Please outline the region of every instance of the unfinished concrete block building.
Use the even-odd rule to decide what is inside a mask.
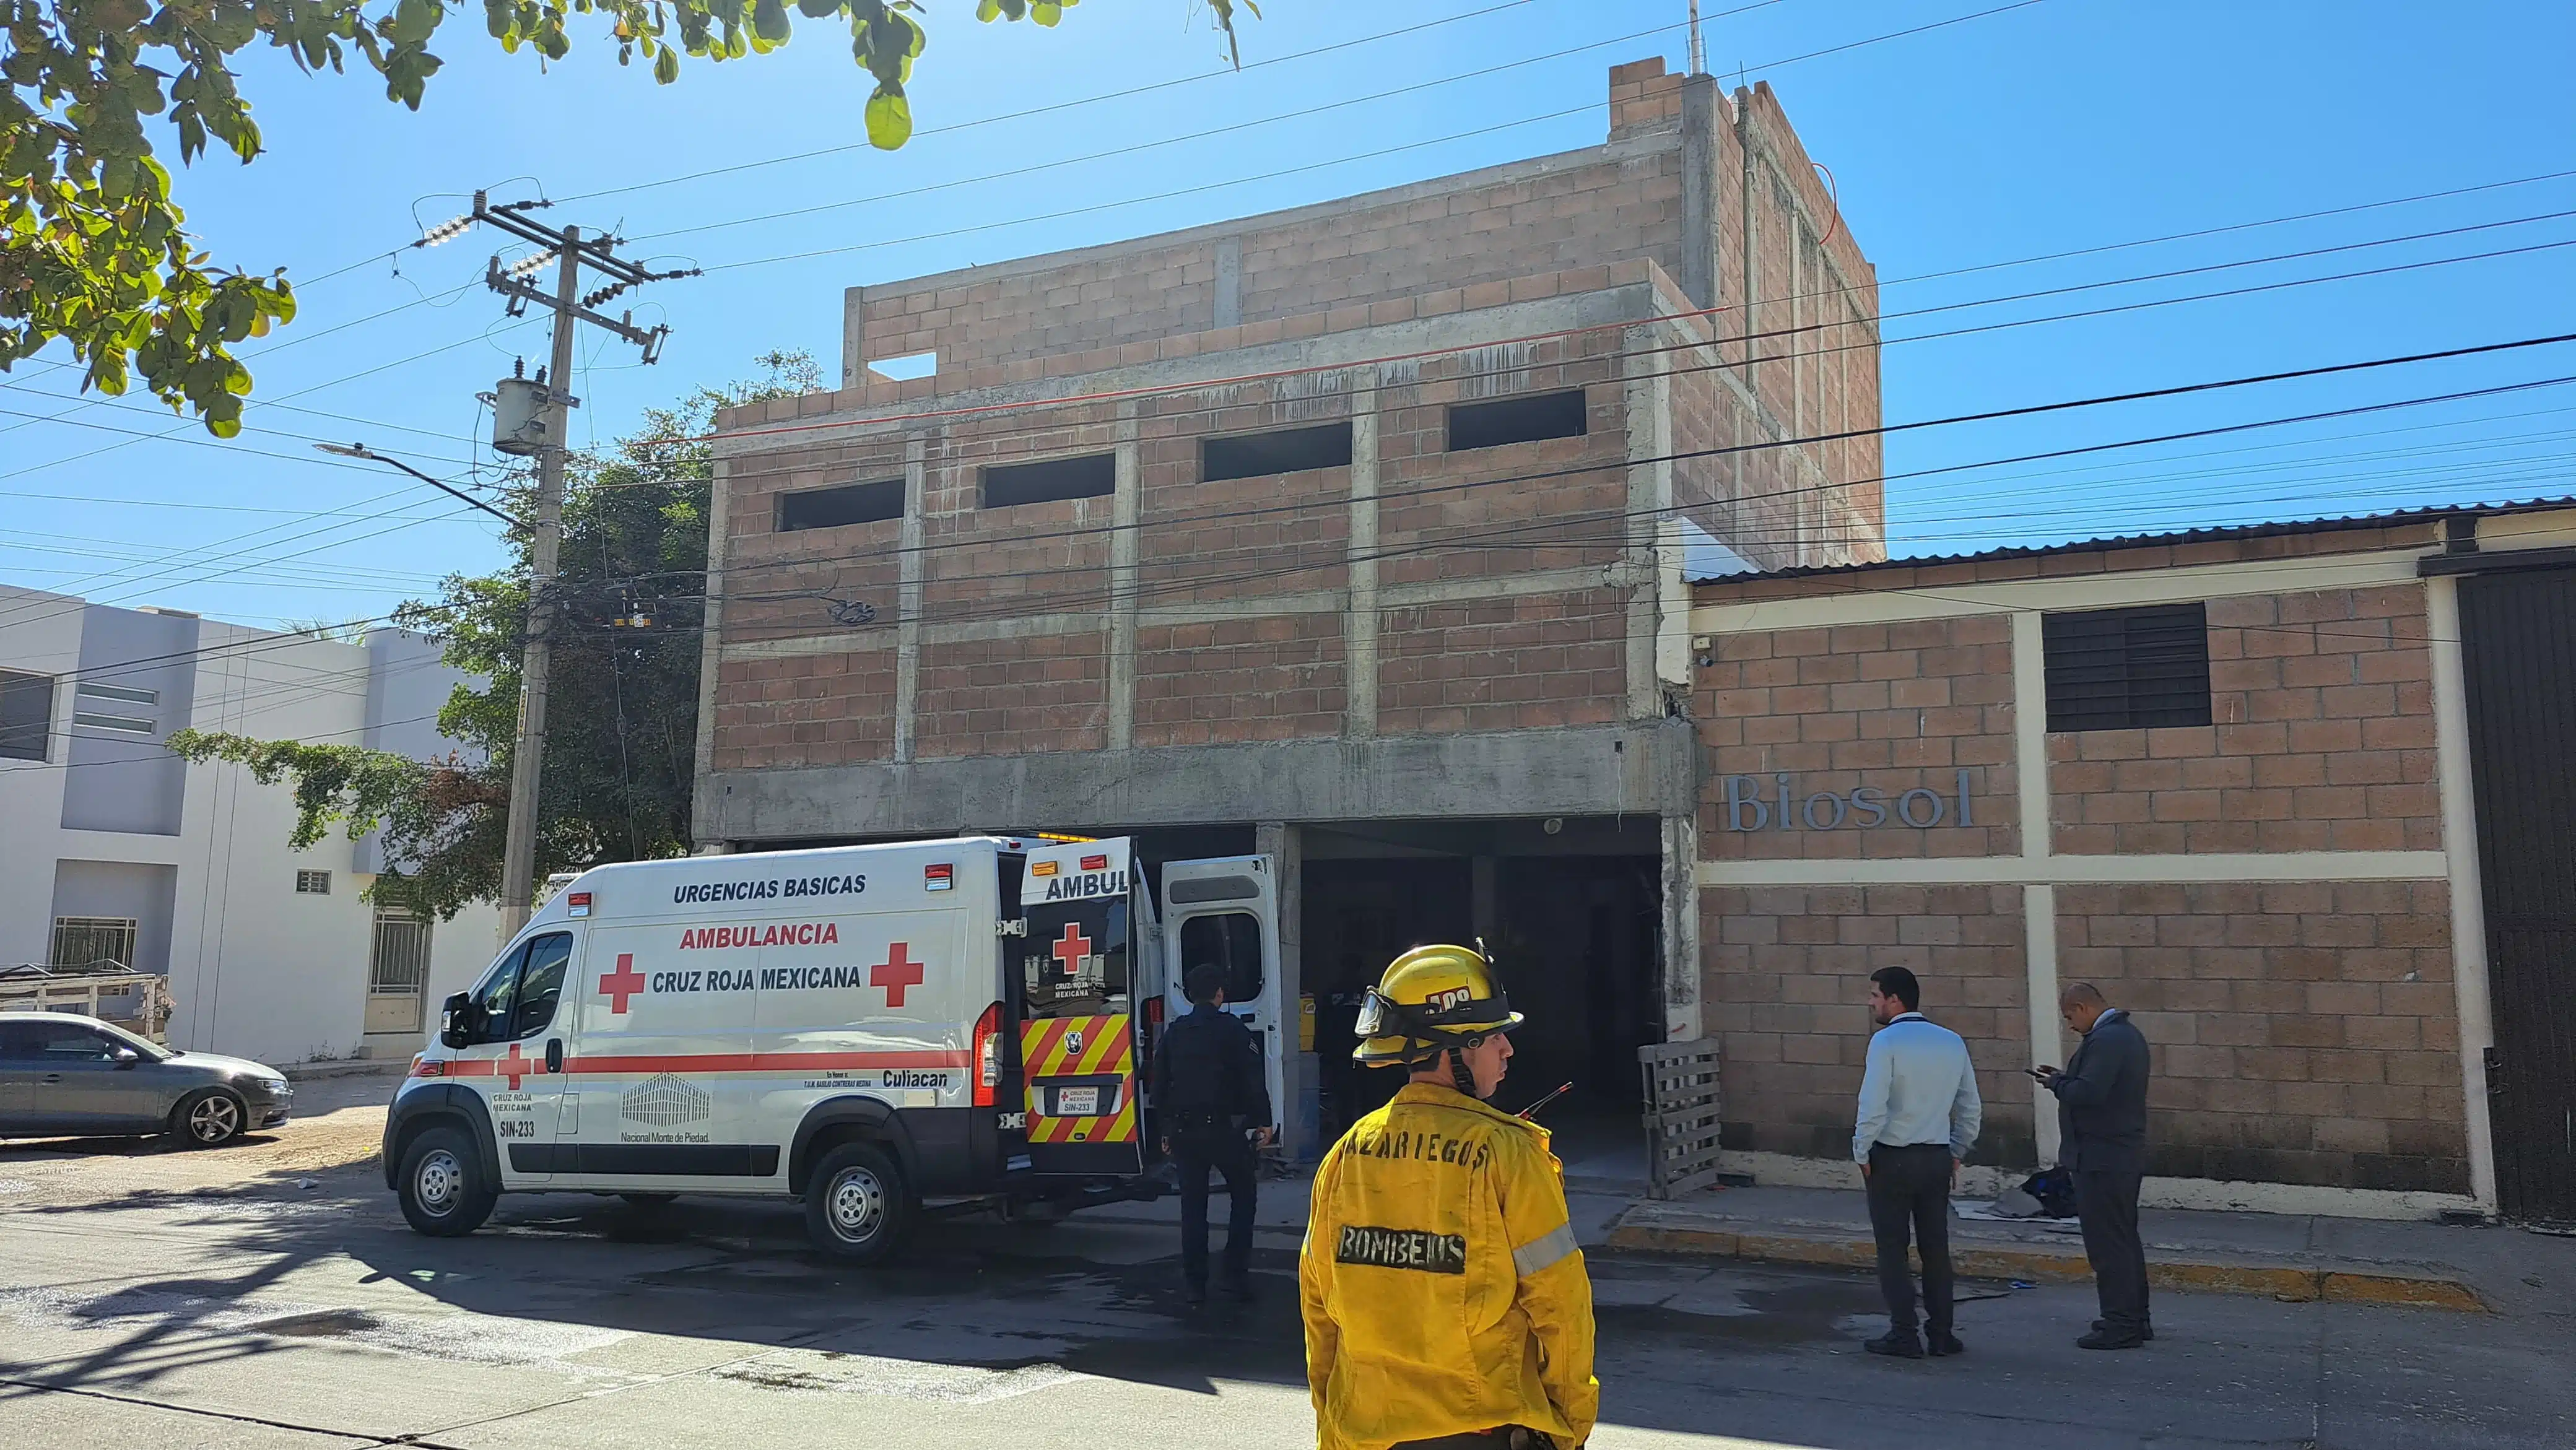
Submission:
[[[1883,558],[1875,274],[1767,86],[1725,93],[1650,61],[1614,69],[1603,145],[1180,232],[849,290],[842,390],[738,410],[721,421],[698,768],[699,838],[747,848],[998,828],[1133,832],[1148,859],[1260,846],[1283,865],[1282,986],[1324,1003],[1319,1067],[1345,1116],[1368,1092],[1334,1071],[1333,1002],[1416,940],[1485,936],[1531,1018],[1529,1078],[1577,1080],[1607,1109],[1636,1094],[1635,1045],[1698,1032],[1697,806],[1687,572],[1845,564]],[[927,354],[931,375],[894,383],[868,365]]]

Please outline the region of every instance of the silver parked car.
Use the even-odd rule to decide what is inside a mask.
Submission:
[[[0,1012],[0,1136],[87,1136],[171,1134],[193,1146],[217,1146],[248,1131],[284,1123],[293,1097],[291,1084],[276,1069],[245,1059],[168,1049],[107,1022],[85,1016],[42,1012]]]

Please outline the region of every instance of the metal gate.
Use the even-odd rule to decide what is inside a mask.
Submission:
[[[430,960],[431,922],[399,907],[379,907],[374,924],[364,1031],[373,1033],[422,1031]]]
[[[2488,1063],[2491,1120],[2496,1147],[2499,1206],[2506,1218],[2576,1223],[2576,764],[2576,568],[2471,574],[2458,585],[2495,1039]]]

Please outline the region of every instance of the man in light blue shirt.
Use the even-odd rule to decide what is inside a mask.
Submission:
[[[1878,1271],[1890,1314],[1890,1332],[1864,1344],[1871,1353],[1907,1358],[1938,1357],[1964,1352],[1953,1330],[1953,1276],[1947,1237],[1950,1195],[1958,1169],[1981,1130],[1982,1105],[1967,1047],[1959,1035],[1921,1016],[1919,983],[1910,969],[1892,967],[1873,972],[1869,1006],[1875,1025],[1859,1099],[1853,1152],[1863,1174],[1877,1249]],[[1915,1291],[1908,1261],[1909,1229],[1923,1263],[1924,1339],[1917,1339]]]

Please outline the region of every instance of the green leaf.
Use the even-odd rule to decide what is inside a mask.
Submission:
[[[1030,9],[1030,17],[1038,26],[1051,28],[1057,25],[1061,18],[1062,6],[1049,0],[1033,0]]]
[[[658,83],[667,85],[677,80],[680,74],[680,62],[676,48],[666,45],[660,48],[654,62],[654,74]]]
[[[908,101],[899,89],[881,86],[865,105],[865,124],[870,144],[880,150],[896,150],[905,145],[913,132],[913,120]]]
[[[792,32],[791,24],[781,0],[757,0],[752,15],[752,31],[755,38],[773,45],[781,45],[788,41]]]

